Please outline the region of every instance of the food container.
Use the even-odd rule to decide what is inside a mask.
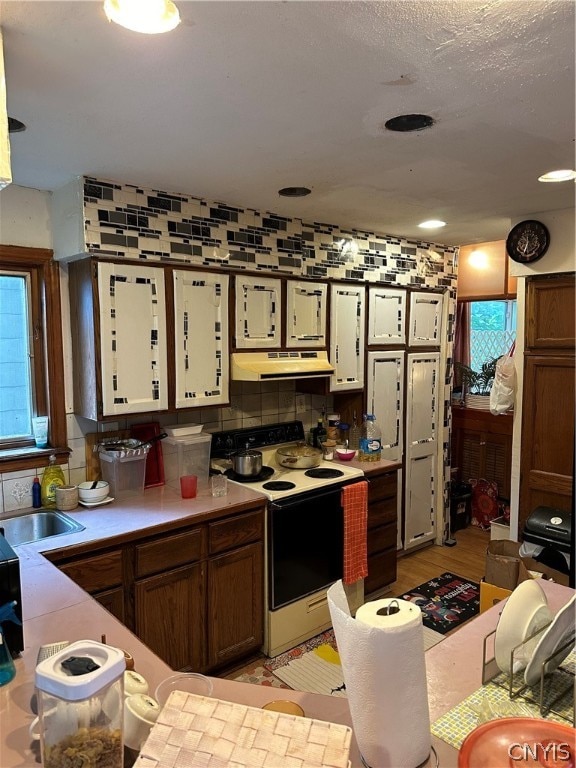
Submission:
[[[321,449],[310,446],[303,442],[298,442],[277,449],[276,453],[277,463],[282,466],[295,469],[307,469],[317,467],[321,463],[323,454]]]
[[[111,496],[116,499],[136,495],[142,495],[144,491],[146,464],[146,458],[151,446],[147,445],[137,448],[125,447],[111,450],[107,448],[106,444],[100,444],[99,449],[100,466],[103,479],[109,483]]]
[[[125,667],[124,653],[119,649],[88,640],[74,642],[58,653],[39,663],[36,668],[35,684],[38,691],[39,729],[43,768],[61,768],[65,765],[88,765],[92,768],[123,768],[123,725],[124,709],[123,678]]]
[[[198,489],[208,486],[208,482],[210,458],[211,434],[206,433],[177,437],[166,437],[163,442],[163,452],[165,483],[180,493],[180,477],[186,475],[196,475],[198,479]]]

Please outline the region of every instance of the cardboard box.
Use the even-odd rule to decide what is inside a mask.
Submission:
[[[497,603],[506,598],[511,594],[511,590],[504,589],[481,580],[480,587],[480,613],[483,613]]]
[[[534,576],[548,579],[567,586],[569,580],[567,575],[553,569],[531,558],[521,557],[519,553],[520,546],[518,542],[506,540],[494,540],[489,542],[486,555],[485,572],[484,579],[486,583],[511,591],[521,582]]]

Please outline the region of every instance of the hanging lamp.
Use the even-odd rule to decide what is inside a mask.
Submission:
[[[180,22],[180,16],[177,6],[170,0],[104,0],[104,10],[108,19],[130,30],[146,34],[158,34],[173,30]]]

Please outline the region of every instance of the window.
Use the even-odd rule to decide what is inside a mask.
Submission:
[[[54,451],[61,456],[67,454],[65,410],[63,383],[63,363],[58,264],[53,261],[51,251],[0,245],[0,470],[5,471],[41,466],[46,463],[45,457]],[[31,420],[36,414],[49,416],[49,449],[42,451],[35,448],[32,432]]]
[[[485,361],[502,356],[508,352],[516,337],[516,327],[517,311],[516,300],[486,300],[470,302],[470,365],[475,370],[479,370]]]

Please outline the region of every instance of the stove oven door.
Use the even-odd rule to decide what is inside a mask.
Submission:
[[[268,505],[268,557],[269,609],[275,610],[328,586],[343,577],[343,509],[341,503],[341,486],[310,492],[272,503]]]

